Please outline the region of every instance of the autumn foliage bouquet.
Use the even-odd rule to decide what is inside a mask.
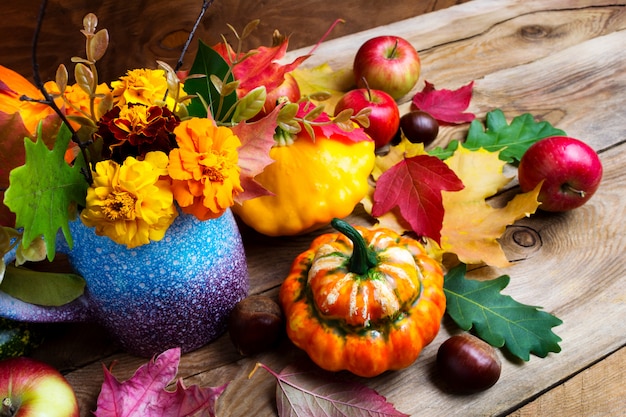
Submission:
[[[107,29],[97,29],[98,20],[94,14],[87,14],[82,22],[87,56],[73,58],[75,84],[69,84],[68,68],[60,64],[54,81],[32,84],[19,74],[0,66],[0,122],[3,127],[3,165],[1,175],[5,206],[1,207],[3,234],[1,252],[5,253],[20,241],[18,256],[33,260],[54,257],[56,233],[60,228],[71,245],[68,221],[77,213],[83,223],[124,246],[132,248],[162,239],[179,213],[187,213],[203,221],[218,217],[236,203],[269,193],[253,179],[272,161],[268,156],[278,126],[292,133],[303,128],[315,136],[315,129],[311,127],[322,112],[312,104],[284,103],[278,106],[267,97],[284,81],[285,73],[297,67],[307,56],[300,57],[285,66],[276,62],[286,53],[288,38],[276,34],[274,45],[242,52],[242,42],[259,22],[252,21],[240,35],[233,29],[239,44],[232,46],[226,40],[211,48],[201,42],[191,70],[184,72],[158,61],[158,69],[135,68],[109,84],[100,82],[97,69],[110,43]],[[318,124],[344,124],[342,134],[351,136],[353,128],[348,115],[331,121],[328,117]],[[358,140],[370,140],[361,132]]]

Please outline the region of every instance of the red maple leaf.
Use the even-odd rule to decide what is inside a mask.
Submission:
[[[285,38],[282,43],[275,46],[269,47],[262,46],[256,49],[249,51],[250,55],[232,68],[233,74],[239,82],[238,92],[238,96],[242,97],[250,91],[260,86],[265,86],[267,92],[273,91],[284,82],[285,74],[296,68],[311,55],[306,55],[298,57],[290,63],[283,65],[277,62],[286,54],[288,46],[288,38]],[[232,58],[236,57],[231,47],[223,42],[212,47],[228,62],[232,62]],[[243,54],[236,58],[240,59]]]
[[[378,178],[373,197],[372,216],[379,217],[398,206],[401,216],[411,227],[416,234],[431,238],[439,243],[441,238],[441,230],[444,214],[441,191],[457,191],[465,188],[462,182],[456,175],[444,162],[437,158],[429,155],[419,155],[404,159],[386,171]]]
[[[421,92],[416,93],[412,100],[413,107],[428,113],[439,122],[455,124],[463,123],[472,121],[476,116],[472,113],[467,113],[464,111],[468,108],[472,95],[473,81],[466,85],[456,90],[448,90],[446,89],[436,90],[433,85],[425,80],[425,86]]]

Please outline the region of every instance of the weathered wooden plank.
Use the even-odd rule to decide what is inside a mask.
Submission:
[[[522,408],[510,414],[511,417],[531,417],[549,415],[553,417],[568,417],[575,416],[579,417],[606,416],[618,415],[626,409],[626,352],[626,348],[622,348],[617,352],[558,386]]]
[[[80,32],[83,16],[90,11],[99,17],[99,28],[108,28],[111,40],[110,48],[100,66],[101,80],[113,80],[130,68],[146,67],[155,68],[157,59],[175,64],[202,5],[202,0],[153,1],[93,0],[87,3],[83,0],[49,0],[38,53],[43,80],[52,79],[59,63],[70,64],[69,59],[73,56],[84,56],[84,40]],[[209,8],[198,30],[196,39],[201,39],[211,45],[220,41],[220,35],[231,35],[227,23],[240,31],[251,20],[260,19],[259,27],[245,43],[246,49],[271,44],[273,30],[277,29],[282,33],[291,35],[290,44],[293,49],[315,44],[335,20],[341,18],[346,20],[329,35],[331,39],[465,2],[470,0],[447,0],[393,1],[381,8],[377,0],[346,0],[332,3],[326,0],[308,0],[305,5],[299,0],[260,2],[252,0],[216,0]],[[30,45],[41,0],[3,0],[0,6],[3,22],[0,26],[0,63],[30,77],[32,73]],[[186,67],[190,66],[197,44],[194,40],[186,59]]]

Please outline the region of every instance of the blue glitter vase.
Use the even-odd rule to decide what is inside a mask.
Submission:
[[[217,338],[225,331],[228,316],[235,304],[248,294],[249,280],[245,254],[240,234],[232,213],[229,209],[219,218],[207,221],[199,221],[191,215],[181,214],[170,227],[162,240],[131,249],[115,243],[107,237],[99,237],[79,220],[70,223],[74,244],[71,250],[62,238],[57,242],[59,252],[66,253],[72,266],[87,282],[85,293],[79,299],[60,307],[45,307],[28,304],[0,292],[0,315],[16,320],[32,322],[88,321],[100,323],[127,352],[134,354],[149,357],[173,347],[181,347],[183,352],[194,350]]]

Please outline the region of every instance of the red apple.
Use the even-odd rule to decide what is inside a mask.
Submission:
[[[369,126],[361,125],[366,133],[374,140],[376,148],[380,148],[388,143],[392,140],[399,128],[400,118],[399,110],[396,102],[391,96],[383,91],[363,88],[349,91],[343,95],[335,105],[335,115],[346,109],[352,109],[355,114],[365,108],[370,108],[371,112],[369,116]]]
[[[600,183],[603,171],[601,162],[596,152],[588,145],[577,139],[564,136],[554,136],[539,141],[529,147],[522,157],[518,169],[518,176],[521,189],[526,192],[535,188],[542,180],[544,181],[537,199],[541,202],[540,209],[553,212],[567,211],[579,207],[588,201],[596,191]]]
[[[0,361],[0,416],[5,417],[79,417],[79,410],[74,391],[65,378],[53,367],[40,361],[25,357],[18,357]]]
[[[363,79],[367,81],[370,88],[385,91],[396,100],[408,93],[417,84],[421,68],[420,58],[415,48],[405,39],[395,36],[379,36],[366,41],[358,50],[353,63],[353,69],[356,85],[361,88],[365,87]]]

